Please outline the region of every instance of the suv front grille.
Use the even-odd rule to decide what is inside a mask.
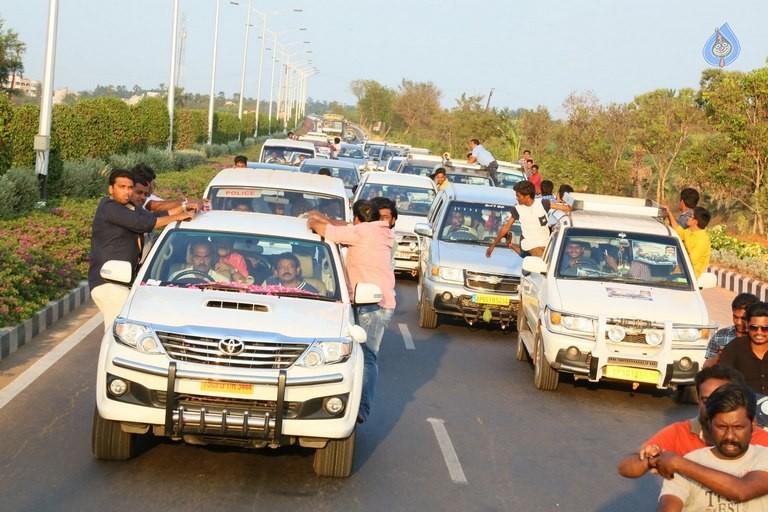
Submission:
[[[517,293],[520,281],[520,278],[515,276],[508,276],[491,274],[475,272],[467,270],[465,273],[465,287],[470,290],[509,293]]]
[[[244,340],[244,350],[237,354],[228,354],[219,349],[219,344],[222,338],[202,337],[171,333],[158,331],[157,334],[166,352],[171,359],[176,361],[248,369],[286,369],[293,365],[309,346],[309,343],[285,343],[264,341]]]

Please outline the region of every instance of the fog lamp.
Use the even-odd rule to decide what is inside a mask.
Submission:
[[[684,357],[678,361],[678,365],[681,370],[687,371],[692,369],[693,365],[693,363],[691,359],[687,357]]]
[[[656,330],[650,330],[645,333],[646,344],[653,346],[657,346],[661,344],[663,340],[663,332]]]
[[[607,331],[608,338],[613,342],[619,342],[623,341],[626,335],[626,330],[622,326],[618,325],[612,325]]]
[[[344,407],[344,403],[342,399],[338,397],[332,397],[327,399],[326,400],[324,406],[326,410],[329,414],[335,415],[341,412]]]
[[[441,294],[441,298],[443,302],[450,302],[453,297],[451,293],[447,291],[446,291]]]
[[[576,360],[578,359],[580,355],[580,351],[577,347],[573,346],[569,346],[571,347],[568,347],[565,354],[567,359],[572,360]]]
[[[109,384],[109,389],[111,394],[118,397],[122,396],[128,392],[128,386],[127,382],[121,379],[113,379]]]

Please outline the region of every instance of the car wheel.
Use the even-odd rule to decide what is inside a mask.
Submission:
[[[99,415],[97,407],[94,412],[94,416],[92,434],[92,450],[93,454],[97,459],[104,460],[126,460],[131,458],[134,454],[134,444],[135,434],[127,433],[122,430],[119,422],[104,419]]]
[[[529,362],[530,360],[528,353],[519,330],[518,329],[516,352],[516,360],[523,362]]]
[[[354,429],[352,433],[347,439],[333,439],[328,441],[327,445],[323,448],[316,450],[313,461],[313,469],[318,476],[341,478],[345,478],[351,475],[354,460],[355,442],[355,432]]]
[[[551,367],[544,356],[544,350],[542,337],[539,329],[536,334],[534,345],[535,356],[534,371],[534,384],[537,389],[547,391],[553,391],[557,388],[559,381],[559,373]]]
[[[697,390],[695,385],[688,385],[684,386],[679,386],[676,395],[676,399],[679,403],[696,404],[698,403],[698,395]]]
[[[422,291],[419,303],[419,326],[423,328],[432,329],[436,328],[438,319],[436,311],[427,303],[425,287],[422,286]]]

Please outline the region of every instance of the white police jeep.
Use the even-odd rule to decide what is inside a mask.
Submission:
[[[253,448],[272,447],[295,444],[316,449],[313,468],[320,476],[347,477],[351,472],[354,457],[355,427],[362,387],[364,330],[355,324],[354,306],[379,302],[381,292],[376,285],[358,284],[354,297],[350,296],[338,249],[308,230],[305,220],[239,212],[213,211],[200,214],[192,221],[167,225],[137,276],[123,310],[102,340],[97,373],[97,397],[91,445],[96,459],[121,460],[131,458],[137,435],[152,434],[194,444],[222,444]],[[283,286],[271,270],[287,258],[298,263],[300,287]],[[110,261],[102,268],[114,281],[131,282],[131,269],[127,262]],[[225,269],[210,270],[221,257],[250,275],[248,281],[232,282]],[[255,277],[267,267],[269,278]]]

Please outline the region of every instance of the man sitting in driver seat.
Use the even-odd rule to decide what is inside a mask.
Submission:
[[[597,268],[597,264],[591,259],[587,257],[584,253],[586,246],[585,242],[575,241],[572,240],[567,243],[565,252],[568,256],[563,258],[560,268],[561,273],[568,271],[570,269],[569,275],[576,275],[576,267],[585,267]]]
[[[452,216],[450,225],[447,226],[443,229],[442,238],[451,238],[453,234],[457,232],[470,233],[475,238],[477,238],[477,234],[476,230],[464,224],[465,218],[463,213],[458,210],[454,210]]]
[[[192,279],[196,276],[200,279],[209,280],[204,277],[208,275],[210,282],[231,282],[231,277],[213,269],[212,264],[214,251],[212,245],[206,241],[200,241],[192,244],[190,251],[190,258],[191,264],[184,268],[174,273],[170,277],[171,281],[181,278],[187,278]]]

